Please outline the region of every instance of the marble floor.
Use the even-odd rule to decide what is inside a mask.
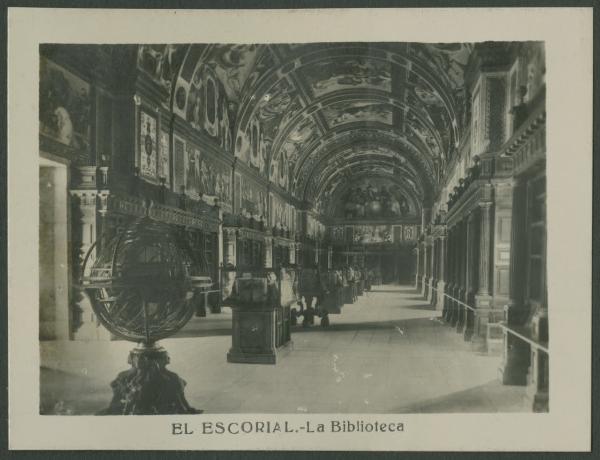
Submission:
[[[292,334],[293,344],[279,353],[277,365],[231,364],[225,360],[230,345],[231,312],[227,308],[221,313],[193,319],[174,337],[161,342],[171,355],[170,369],[187,381],[186,396],[191,405],[208,413],[435,413],[470,412],[480,413],[528,411],[524,387],[501,385],[497,378],[500,357],[474,352],[454,330],[440,320],[439,313],[425,303],[412,287],[387,285],[376,287],[353,304],[344,306],[340,315],[330,315],[331,325],[327,330],[317,326],[306,329],[295,327]],[[126,359],[132,344],[123,341],[101,342],[41,342],[41,413],[92,414],[106,406],[111,397],[110,381],[121,371],[127,369]]]

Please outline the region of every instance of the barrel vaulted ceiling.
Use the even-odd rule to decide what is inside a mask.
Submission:
[[[233,131],[231,148],[240,161],[253,166],[273,183],[325,213],[330,201],[340,194],[348,184],[362,177],[386,177],[394,181],[412,201],[421,203],[432,200],[445,167],[457,148],[467,117],[464,71],[473,46],[466,44],[358,43],[320,43],[316,44],[234,45],[169,45],[163,53],[171,67],[172,80],[169,84],[173,111],[187,117],[193,111],[197,76],[207,68],[220,81],[226,94],[226,108]]]

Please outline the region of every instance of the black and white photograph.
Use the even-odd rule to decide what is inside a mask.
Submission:
[[[303,40],[170,41],[156,32],[156,40],[42,40],[37,47],[38,91],[36,95],[37,159],[35,199],[37,268],[31,272],[37,285],[36,323],[21,326],[37,332],[36,394],[29,394],[42,420],[94,420],[93,424],[154,419],[128,416],[164,416],[164,435],[275,434],[410,432],[410,415],[446,416],[444,424],[465,414],[494,414],[509,424],[512,416],[545,419],[556,411],[553,367],[561,348],[554,341],[566,310],[549,295],[549,240],[560,245],[548,224],[549,198],[558,196],[548,172],[549,155],[575,155],[548,148],[547,118],[562,107],[546,103],[553,69],[546,64],[550,46],[546,39],[496,39],[494,35],[476,40],[384,40]],[[325,414],[334,418],[318,424],[309,417]],[[279,420],[278,413],[307,417]],[[227,423],[223,416],[243,416]]]
[[[41,414],[166,414],[196,411],[357,413],[547,411],[549,363],[546,290],[545,67],[544,42],[487,42],[479,43],[342,43],[268,44],[41,45],[40,50],[40,290]],[[132,368],[117,372],[128,360]]]

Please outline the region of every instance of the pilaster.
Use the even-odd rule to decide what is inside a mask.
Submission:
[[[273,240],[272,236],[265,236],[264,241],[264,269],[273,269]]]
[[[446,235],[442,234],[439,238],[439,279],[437,283],[437,295],[436,310],[441,311],[444,309],[445,293],[446,265]]]
[[[427,300],[430,304],[432,301],[435,275],[434,271],[435,267],[435,238],[432,236],[429,243],[430,245],[429,262],[428,260],[429,268],[428,291],[427,296]]]
[[[235,228],[227,227],[223,227],[223,261],[225,266],[234,267],[236,266],[237,256],[237,234]]]
[[[426,241],[424,239],[422,249],[423,247],[423,269],[421,279],[421,294],[424,298],[425,297],[427,292],[427,271],[426,262],[428,259],[428,246]]]
[[[487,332],[487,325],[492,307],[490,291],[490,256],[491,240],[492,236],[491,231],[491,202],[483,202],[479,204],[480,212],[479,271],[479,288],[475,297],[475,303],[473,341],[477,349],[484,349]]]
[[[420,269],[421,271],[420,262],[420,244],[418,241],[417,244],[415,248],[416,255],[415,276],[415,289],[419,290],[420,286]]]
[[[97,234],[103,234],[100,230],[101,222],[100,214],[98,214],[98,204],[106,203],[107,194],[103,194],[95,189],[71,189],[72,210],[71,214],[72,224],[72,239],[73,253],[76,258],[73,262],[76,277],[74,281],[78,284],[83,260],[97,238]],[[70,304],[71,313],[73,317],[73,340],[110,340],[111,334],[100,323],[87,296],[80,291]],[[96,255],[96,247],[91,252],[88,266],[92,265]]]

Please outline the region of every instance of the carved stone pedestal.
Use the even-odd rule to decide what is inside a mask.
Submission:
[[[101,411],[97,415],[121,415],[192,414],[203,413],[189,406],[184,394],[185,381],[176,374],[165,368],[170,361],[166,350],[155,345],[141,345],[130,352],[128,361],[131,366],[129,370],[121,372],[111,384],[113,391],[113,398],[108,408]]]
[[[233,308],[232,346],[227,355],[227,361],[235,363],[275,364],[277,359],[275,330],[276,322],[276,314],[274,308],[262,308],[259,306],[243,307],[237,306]]]

